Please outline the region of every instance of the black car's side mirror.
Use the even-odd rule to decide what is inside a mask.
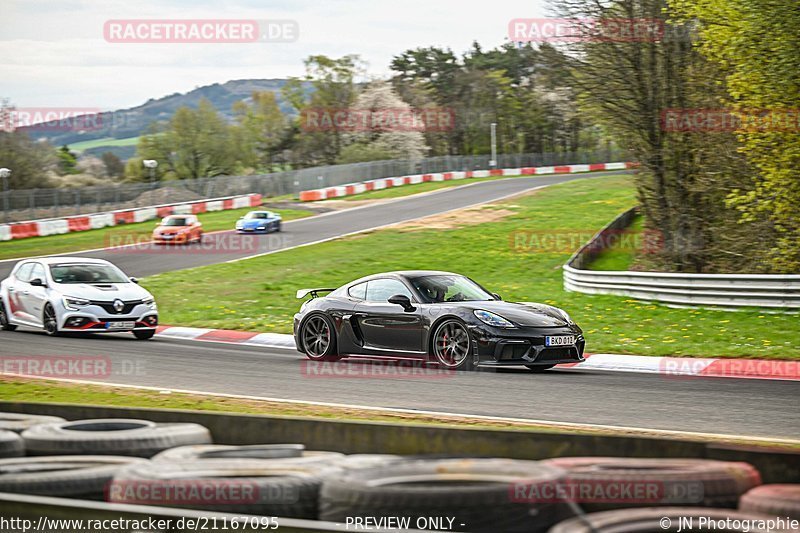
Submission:
[[[502,300],[502,298],[499,294],[495,293],[492,293],[492,296],[497,300]]]
[[[394,304],[402,306],[406,312],[415,310],[415,308],[412,304],[408,296],[399,294],[393,296],[388,299],[388,302]]]
[[[42,279],[38,278],[34,278],[29,282],[31,286],[41,287],[45,287],[46,285],[44,281]]]
[[[134,277],[129,277],[130,281],[136,284],[140,283],[139,282],[138,278]]]

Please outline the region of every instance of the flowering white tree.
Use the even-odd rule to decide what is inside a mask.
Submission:
[[[414,109],[401,99],[387,82],[377,81],[366,87],[349,110],[348,119],[350,123],[349,131],[344,136],[345,145],[340,156],[340,162],[353,162],[380,159],[405,159],[416,160],[426,156],[428,149],[423,133],[424,125],[419,121]]]

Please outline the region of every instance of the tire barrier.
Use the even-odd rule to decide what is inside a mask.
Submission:
[[[0,492],[99,500],[104,498],[104,490],[115,475],[122,468],[135,463],[146,463],[146,460],[132,457],[104,456],[63,456],[29,457],[0,460]]]
[[[567,472],[567,484],[580,499],[577,503],[587,512],[601,511],[632,507],[672,505],[735,508],[742,494],[761,484],[760,474],[754,467],[746,463],[698,459],[651,459],[600,457],[568,457],[545,460],[545,464],[560,468]],[[622,496],[609,498],[610,494]]]
[[[119,472],[109,487],[107,498],[109,502],[173,507],[296,518],[316,519],[318,512],[318,497],[322,480],[340,471],[338,468],[322,463],[311,464],[285,463],[291,460],[227,459],[206,459],[195,461],[169,462],[150,462],[134,465]]]
[[[800,484],[773,484],[769,485],[763,485],[752,489],[742,496],[739,503],[739,509],[744,512],[758,513],[778,517],[789,517],[800,521]]]
[[[15,432],[0,429],[0,458],[20,457],[25,455],[25,448],[23,439]]]
[[[45,423],[66,422],[63,418],[54,416],[22,414],[18,413],[0,412],[0,430],[6,430],[20,433],[25,430],[36,425]]]
[[[302,457],[305,447],[301,444],[282,444],[237,446],[217,445],[209,444],[206,445],[182,446],[166,450],[152,457],[152,461],[182,461],[200,459],[272,459]]]
[[[74,454],[115,455],[150,457],[161,451],[179,446],[211,443],[211,436],[207,429],[197,424],[187,423],[157,423],[145,420],[127,419],[92,419],[67,422],[36,425],[22,432],[27,452],[31,455],[70,455]]]
[[[342,523],[357,517],[391,518],[404,517],[410,521],[400,529],[435,529],[444,527],[454,531],[487,532],[520,532],[545,531],[560,517],[560,509],[554,505],[515,501],[512,486],[516,481],[531,485],[552,483],[562,479],[565,473],[561,469],[533,461],[494,459],[443,459],[439,460],[411,460],[398,462],[379,467],[350,470],[325,480],[320,495],[320,520]],[[451,517],[457,517],[458,521],[448,522]]]

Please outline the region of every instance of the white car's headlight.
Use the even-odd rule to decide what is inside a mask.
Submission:
[[[147,297],[142,300],[142,304],[143,304],[150,307],[151,309],[155,309],[156,305],[155,301],[153,297]]]
[[[90,301],[86,299],[68,296],[64,296],[62,299],[63,304],[66,309],[73,310],[77,310],[82,307],[90,305]]]
[[[506,328],[511,328],[515,327],[510,321],[497,314],[483,310],[475,310],[474,314],[478,319],[487,324],[495,327]]]

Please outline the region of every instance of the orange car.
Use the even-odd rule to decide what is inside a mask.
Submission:
[[[155,229],[152,236],[153,242],[157,244],[186,244],[194,242],[198,243],[202,242],[203,234],[202,225],[196,215],[171,215],[164,218]]]

